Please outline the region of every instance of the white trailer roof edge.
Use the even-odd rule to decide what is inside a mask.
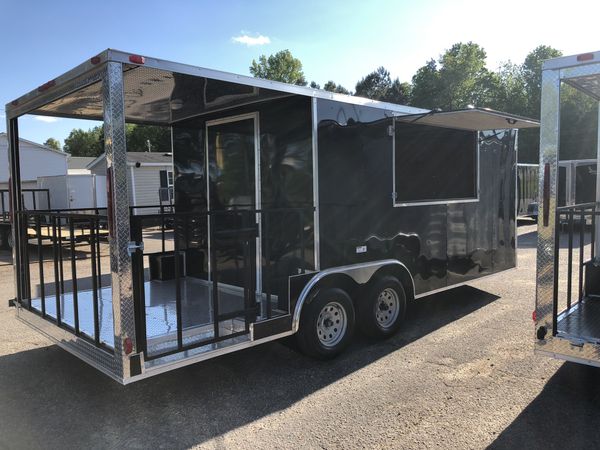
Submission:
[[[592,64],[600,62],[600,49],[599,51],[577,54],[554,58],[543,61],[542,66],[542,70],[553,70],[585,65],[588,64]]]

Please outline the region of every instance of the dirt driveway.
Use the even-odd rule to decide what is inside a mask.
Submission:
[[[348,351],[335,361],[322,363],[305,357],[283,343],[271,343],[195,365],[123,387],[50,343],[16,319],[6,300],[12,296],[12,278],[9,255],[0,255],[0,448],[185,448],[199,445],[208,448],[485,448],[596,448],[600,446],[600,370],[532,355],[532,312],[535,284],[535,227],[520,227],[519,269],[419,300],[410,313],[405,330],[386,342],[371,342],[359,336]]]

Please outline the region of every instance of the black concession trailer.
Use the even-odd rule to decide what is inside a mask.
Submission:
[[[343,351],[356,327],[369,335],[385,337],[399,330],[408,304],[422,296],[516,266],[516,145],[518,128],[538,126],[533,120],[484,109],[436,112],[205,69],[107,49],[83,64],[7,105],[10,143],[17,315],[72,353],[124,384],[195,362],[295,334],[303,351],[319,358],[331,357]],[[106,210],[28,212],[21,207],[19,177],[18,118],[26,114],[104,120],[108,206]],[[173,200],[169,207],[129,207],[125,123],[168,127],[172,136]],[[39,227],[43,215],[54,230],[49,260],[42,257],[38,240],[30,238],[24,230]],[[69,237],[72,226],[89,222],[89,242],[79,244]],[[107,230],[108,240],[100,240],[100,230]]]

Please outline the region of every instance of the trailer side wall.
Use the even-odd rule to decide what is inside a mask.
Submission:
[[[390,258],[398,259],[406,265],[413,275],[417,294],[423,293],[514,267],[516,263],[515,210],[516,164],[515,131],[480,132],[479,176],[480,180],[479,200],[474,202],[393,207],[393,139],[388,129],[394,122],[387,111],[364,106],[350,105],[318,99],[318,126],[319,208],[321,269],[331,267]],[[464,175],[459,168],[446,167],[460,180]],[[414,183],[419,182],[419,173],[414,173]]]

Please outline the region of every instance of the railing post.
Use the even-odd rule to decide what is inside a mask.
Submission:
[[[67,218],[69,225],[69,239],[71,267],[72,283],[73,308],[74,318],[74,322],[75,334],[79,336],[79,319],[78,296],[78,288],[77,279],[76,264],[75,241],[75,233],[74,226],[72,218]]]
[[[567,309],[571,309],[572,299],[572,280],[573,258],[573,243],[574,221],[574,213],[573,209],[569,209],[568,212],[568,260],[567,273],[568,271],[567,280]]]
[[[216,252],[217,254],[215,238],[215,226],[214,213],[208,211],[209,217],[209,231],[210,253],[209,257],[211,262],[210,276],[212,283],[212,293],[211,298],[213,309],[214,335],[215,339],[219,337],[219,303],[218,280],[218,272]]]
[[[38,215],[36,215],[36,226],[37,242],[38,264],[39,265],[40,293],[41,311],[43,318],[45,315],[46,308],[45,301],[45,290],[44,269],[43,248],[42,244],[41,227],[41,217]]]

